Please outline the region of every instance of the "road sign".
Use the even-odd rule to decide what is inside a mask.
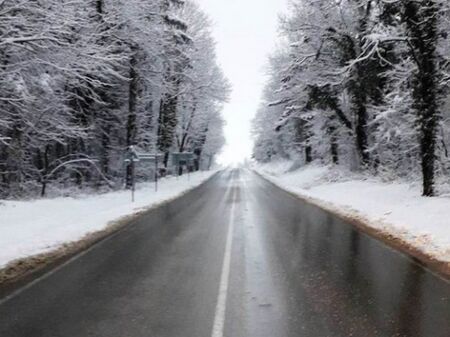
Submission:
[[[139,161],[147,162],[151,162],[152,163],[157,161],[159,162],[163,162],[164,158],[164,155],[162,154],[155,154],[141,153],[137,153],[137,157]]]
[[[193,152],[177,152],[171,154],[171,160],[172,166],[176,169],[175,173],[181,175],[183,171],[182,170],[183,167],[186,167],[188,175],[188,179],[190,179],[190,171],[193,166],[194,168],[195,156]]]
[[[137,152],[135,147],[133,146],[129,146],[126,152],[125,157],[125,162],[128,163],[133,162],[137,162],[139,161],[138,152]]]
[[[154,164],[154,171],[155,191],[159,190],[158,189],[158,170],[160,163],[162,163],[164,159],[164,155],[157,153],[148,153],[138,152],[135,146],[130,146],[127,150],[125,158],[125,162],[132,166],[131,167],[132,172],[131,176],[132,182],[132,189],[131,187],[132,195],[132,200],[134,203],[135,199],[135,163],[140,162],[144,162]]]
[[[192,152],[180,152],[176,153],[172,153],[171,155],[171,159],[172,165],[177,167],[184,166],[189,166],[193,165],[194,161],[194,153]]]

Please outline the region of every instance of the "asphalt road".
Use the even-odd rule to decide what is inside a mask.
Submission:
[[[294,337],[385,336],[450,337],[450,284],[434,275],[408,258],[315,207],[305,204],[246,170],[229,170],[221,173],[201,187],[175,202],[154,210],[120,233],[105,241],[5,301],[0,301],[0,337],[7,337],[255,337]]]

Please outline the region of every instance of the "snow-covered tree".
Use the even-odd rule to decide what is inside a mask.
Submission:
[[[192,95],[196,94],[202,114],[219,114],[220,102],[226,95],[227,84],[214,62],[199,64],[214,53],[213,41],[204,49],[207,33],[201,33],[195,18],[205,17],[197,8],[189,12],[188,8],[196,8],[191,3],[179,0],[88,0],[20,0],[6,0],[0,3],[0,195],[13,197],[39,190],[44,196],[49,184],[67,186],[74,184],[80,187],[120,186],[125,176],[130,176],[130,168],[124,170],[124,155],[128,146],[135,145],[146,151],[161,150],[166,153],[176,147],[176,136],[182,109],[192,103]],[[192,129],[190,138],[203,139],[208,130],[206,117]],[[190,78],[196,83],[187,85]],[[217,102],[213,108],[207,104]]]
[[[212,37],[210,19],[193,3],[187,3],[179,14],[185,21],[188,28],[186,32],[192,41],[187,48],[185,52],[190,61],[189,66],[183,74],[183,79],[180,89],[177,117],[178,123],[175,134],[177,151],[181,152],[188,151],[195,152],[200,158],[203,153],[203,148],[209,137],[216,137],[211,133],[215,131],[219,133],[219,139],[222,135],[220,129],[223,124],[217,122],[223,103],[228,99],[229,91],[229,85],[218,65],[215,53],[215,43]],[[213,156],[218,153],[210,153],[214,147],[210,147],[208,156]],[[218,130],[217,125],[221,125]]]
[[[352,168],[357,168],[391,177],[423,175],[424,195],[435,194],[436,174],[448,172],[448,119],[444,107],[448,101],[449,47],[448,37],[450,4],[442,0],[417,1],[401,0],[345,0],[337,1],[315,0],[296,0],[291,2],[291,12],[282,20],[281,27],[284,65],[272,73],[262,107],[255,121],[256,144],[255,149],[256,159],[265,161],[285,155],[286,142],[281,142],[283,146],[276,145],[273,123],[278,120],[276,130],[278,135],[291,135],[289,142],[300,146],[297,157],[304,162],[319,160],[325,163],[349,163]]]

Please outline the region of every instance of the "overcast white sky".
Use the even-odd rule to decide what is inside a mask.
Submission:
[[[250,157],[253,145],[250,133],[252,120],[259,105],[263,86],[265,82],[264,67],[267,63],[267,58],[275,46],[277,37],[278,19],[278,14],[285,11],[287,0],[196,0],[214,21],[214,34],[218,44],[217,49],[219,61],[226,75],[233,85],[233,91],[230,103],[226,107],[223,114],[227,124],[225,131],[227,144],[220,158],[220,162],[226,164],[238,163]]]

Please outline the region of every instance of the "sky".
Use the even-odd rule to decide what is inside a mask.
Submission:
[[[286,10],[288,0],[195,0],[210,17],[214,24],[214,36],[217,42],[217,50],[219,63],[232,85],[233,89],[230,101],[225,107],[223,114],[226,122],[225,133],[227,144],[219,158],[220,164],[230,164],[242,162],[251,156],[253,145],[251,134],[251,121],[254,117],[259,106],[262,92],[265,81],[265,68],[270,54],[276,46],[278,26],[278,15]]]

